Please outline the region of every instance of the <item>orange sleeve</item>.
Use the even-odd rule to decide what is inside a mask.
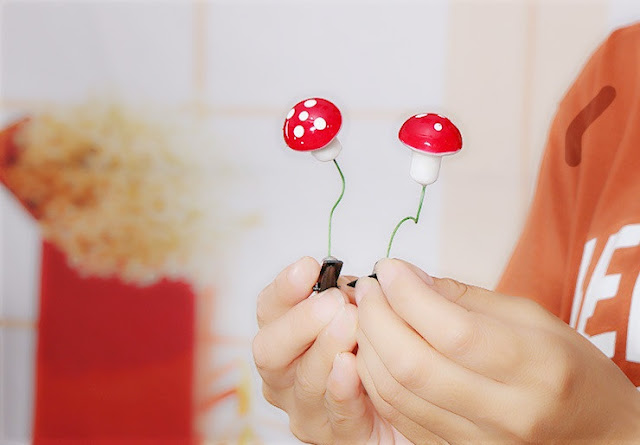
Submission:
[[[582,223],[576,216],[576,205],[580,177],[580,168],[571,166],[578,154],[568,149],[574,137],[569,130],[575,123],[577,117],[594,98],[594,91],[601,90],[602,70],[616,69],[608,65],[610,55],[615,49],[615,32],[592,56],[561,102],[551,127],[539,173],[537,187],[523,231],[512,256],[497,287],[498,292],[533,299],[555,314],[560,313],[562,299],[570,287],[566,285],[573,279],[574,267],[571,256],[576,246],[572,246],[572,235]],[[580,186],[580,194],[584,191]]]

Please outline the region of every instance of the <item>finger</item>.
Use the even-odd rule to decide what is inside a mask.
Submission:
[[[311,347],[302,355],[297,363],[294,387],[295,394],[299,404],[297,410],[301,412],[324,408],[324,399],[328,377],[333,365],[336,355],[342,352],[351,352],[356,345],[357,311],[354,305],[346,305],[339,310],[327,327],[323,329]]]
[[[354,276],[347,275],[345,276],[340,276],[338,280],[338,286],[342,292],[346,295],[350,303],[355,304],[355,289],[352,287],[346,285],[351,282],[352,282],[358,278]]]
[[[465,284],[449,278],[434,278],[433,288],[447,299],[471,311],[484,314],[511,324],[516,324],[520,326],[529,326],[533,327],[548,326],[550,321],[558,321],[555,316],[533,300],[517,296],[509,296],[478,287]]]
[[[257,313],[258,325],[260,327],[278,318],[298,303],[309,296],[312,292],[312,289],[318,278],[320,266],[316,260],[310,257],[303,257],[283,270],[259,295],[257,301]]]
[[[507,398],[507,387],[468,369],[454,362],[436,350],[394,312],[387,301],[379,284],[373,279],[359,280],[356,291],[359,302],[358,311],[359,329],[366,337],[394,379],[404,387],[421,398],[443,409],[459,415],[472,421],[494,413],[495,405],[488,407],[486,401],[491,399],[500,407],[500,400]],[[357,341],[360,348],[360,333]],[[413,309],[418,313],[422,309]]]
[[[291,382],[286,381],[291,377],[283,371],[312,344],[320,332],[333,318],[340,308],[345,305],[344,299],[341,292],[336,289],[330,289],[301,302],[276,320],[260,329],[253,342],[253,354],[256,367],[267,384],[277,387],[288,386]]]
[[[436,291],[447,299],[471,311],[488,315],[510,323],[515,323],[526,326],[538,326],[545,320],[555,317],[534,301],[526,298],[505,295],[478,287],[459,282],[453,279],[432,277],[417,266],[403,260],[399,260],[411,270],[426,284],[433,287]]]
[[[426,429],[400,412],[384,400],[377,391],[367,363],[359,352],[356,358],[357,362],[357,370],[367,394],[378,414],[392,425],[395,429],[412,443],[421,444],[448,444],[445,440]],[[374,430],[373,443],[395,443],[395,438],[389,433],[379,428]]]
[[[358,336],[359,349],[358,354],[366,364],[368,371],[376,392],[383,401],[398,412],[422,427],[449,442],[454,443],[468,442],[473,438],[480,442],[483,433],[474,423],[465,418],[441,408],[425,400],[403,387],[390,373],[365,335],[361,332]]]
[[[423,281],[402,262],[391,260],[378,263],[380,284],[389,303],[395,312],[423,337],[433,347],[448,358],[477,373],[500,382],[505,382],[519,377],[529,359],[536,352],[530,350],[530,342],[523,338],[519,331],[508,324],[480,313],[472,312],[446,299]]]
[[[365,394],[357,372],[355,356],[347,351],[335,356],[330,374],[327,381],[325,400],[334,439],[336,443],[364,443],[370,438],[373,431],[373,407]]]

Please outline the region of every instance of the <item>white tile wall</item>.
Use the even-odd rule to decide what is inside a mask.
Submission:
[[[0,339],[1,343],[0,350],[3,356],[0,362],[0,428],[0,444],[12,442],[28,444],[30,438],[33,418],[34,377],[33,358],[35,354],[35,332],[23,329],[0,329]]]
[[[377,1],[369,2],[349,0],[321,2],[311,1],[275,1],[261,2],[240,0],[236,1],[213,1],[209,8],[209,81],[206,96],[215,106],[281,109],[308,95],[328,96],[343,106],[345,111],[356,109],[371,111],[393,109],[412,110],[438,104],[442,89],[443,64],[446,48],[444,39],[448,5],[446,0],[412,1]]]
[[[192,5],[188,2],[135,2],[88,1],[34,2],[10,1],[3,6],[1,31],[3,35],[1,53],[2,95],[4,99],[65,101],[84,98],[87,94],[100,95],[110,91],[131,97],[161,100],[184,100],[192,95]]]
[[[0,186],[0,319],[9,321],[13,327],[0,328],[0,444],[28,443],[30,436],[33,411],[34,366],[35,362],[35,332],[26,326],[37,317],[38,307],[38,285],[40,250],[40,239],[34,222],[6,190]],[[0,116],[0,122],[4,123],[9,122],[19,114],[3,112]],[[23,327],[16,327],[15,322]]]
[[[613,29],[627,25],[635,22],[640,21],[640,3],[636,0],[610,0],[610,14],[609,21],[611,29]]]
[[[6,436],[6,432],[4,415],[6,402],[8,401],[5,392],[5,386],[4,382],[2,378],[0,378],[0,441],[5,441],[9,439]],[[0,329],[0,369],[4,369],[5,365],[9,358],[6,353],[6,349],[4,346],[4,330]]]
[[[39,280],[41,243],[37,227],[32,218],[4,188],[0,188],[0,217],[2,221],[0,238],[2,247],[2,272],[3,276],[0,280],[0,300],[3,304],[0,308],[0,317],[17,320],[33,320],[37,318],[38,310]]]

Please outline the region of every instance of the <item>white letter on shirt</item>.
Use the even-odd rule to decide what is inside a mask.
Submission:
[[[640,242],[640,223],[622,227],[619,232],[610,236],[604,249],[596,265],[584,298],[584,302],[577,325],[577,331],[587,338],[603,352],[607,357],[613,358],[615,350],[616,332],[607,332],[589,336],[585,331],[587,321],[593,316],[596,306],[599,301],[612,298],[617,294],[620,281],[620,274],[606,275],[612,257],[616,249],[637,246]]]
[[[630,309],[627,330],[626,355],[626,361],[631,362],[640,363],[640,274],[639,274],[634,287],[631,297]]]
[[[584,248],[576,285],[570,320],[570,327],[576,328],[578,312],[581,306],[583,298],[583,290],[584,282],[588,268],[591,263],[592,257],[596,246],[597,238],[594,238],[586,243]]]

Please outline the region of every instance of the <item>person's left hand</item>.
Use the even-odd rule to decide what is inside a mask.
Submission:
[[[416,267],[399,260],[381,260],[376,268],[379,283],[370,278],[359,279],[356,289],[359,319],[357,363],[363,384],[379,413],[409,439],[417,443],[425,443],[425,437],[435,435],[449,443],[521,442],[538,443],[581,441],[632,441],[640,444],[640,394],[620,369],[587,340],[537,304],[522,298],[506,296],[446,279],[433,279]]]

